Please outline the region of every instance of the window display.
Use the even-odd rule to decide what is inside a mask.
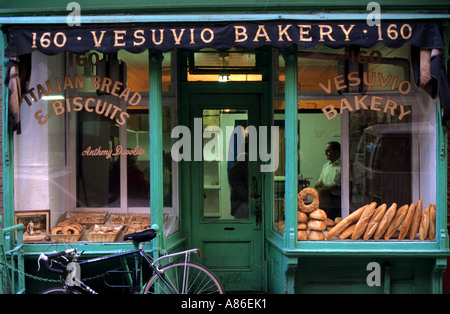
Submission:
[[[435,186],[436,152],[436,107],[432,98],[415,84],[412,68],[413,47],[406,45],[399,48],[389,48],[383,45],[365,49],[353,46],[337,49],[321,46],[312,50],[298,49],[298,122],[299,126],[298,169],[298,240],[435,240],[435,210],[436,190]],[[283,174],[274,175],[274,231],[284,233],[284,185]],[[279,72],[274,104],[274,121],[284,120],[284,60],[279,50]],[[321,220],[310,216],[317,211],[322,213]]]
[[[122,241],[120,235],[150,228],[150,168],[148,96],[148,53],[134,54],[122,51],[116,54],[108,55],[93,51],[82,55],[66,52],[51,57],[37,52],[31,54],[31,74],[28,92],[23,97],[28,106],[21,106],[21,132],[15,133],[15,200],[16,214],[28,210],[49,209],[51,224],[48,228],[48,235],[39,237],[39,241],[67,242],[81,241],[96,242],[107,242]],[[171,159],[164,158],[164,221],[168,230],[172,233],[178,229],[178,211],[176,197],[177,186],[172,177],[177,174]],[[163,103],[163,134],[165,151],[170,151],[171,143],[170,133],[173,123],[174,113],[171,72],[171,53],[167,53],[163,68],[163,93],[165,97]]]

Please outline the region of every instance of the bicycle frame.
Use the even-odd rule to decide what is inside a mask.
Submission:
[[[125,286],[115,286],[109,285],[104,278],[105,285],[112,287],[120,287],[133,289],[132,292],[141,291],[143,284],[141,276],[142,270],[142,260],[144,259],[152,270],[162,281],[172,293],[176,293],[176,290],[171,283],[166,280],[163,273],[160,269],[159,265],[162,260],[168,259],[185,254],[185,262],[189,261],[190,255],[192,253],[196,253],[201,254],[199,249],[192,249],[174,253],[165,255],[162,256],[153,261],[151,259],[142,248],[142,242],[138,249],[134,249],[129,251],[93,258],[77,262],[79,266],[103,262],[109,260],[117,258],[123,258],[132,255],[138,256],[134,259],[136,264],[133,272],[128,270],[122,271],[116,271],[119,273],[126,273],[135,274],[128,279],[131,285]],[[77,282],[83,290],[85,290],[91,293],[97,293],[81,281],[77,279]],[[128,263],[124,263],[124,267],[128,268]],[[105,273],[105,275],[109,272],[116,272],[110,270]]]

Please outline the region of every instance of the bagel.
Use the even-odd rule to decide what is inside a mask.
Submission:
[[[303,212],[306,213],[310,213],[318,208],[319,204],[319,198],[318,193],[315,189],[311,188],[305,188],[298,193],[298,209]],[[307,205],[305,205],[304,200],[307,196],[312,196],[313,200],[311,204]]]
[[[80,233],[79,229],[75,226],[71,224],[72,225],[67,225],[62,228],[62,233],[65,234],[72,235],[76,235],[80,234]]]
[[[62,229],[64,228],[61,226],[57,226],[55,227],[51,230],[51,234],[55,235],[59,234],[63,234]]]

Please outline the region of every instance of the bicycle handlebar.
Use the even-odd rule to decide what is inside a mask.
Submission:
[[[70,254],[75,253],[76,255],[76,248],[72,248],[64,251],[54,253],[47,255],[43,253],[41,253],[38,259],[38,266],[40,266],[40,262],[42,261],[46,269],[52,272],[59,274],[63,274],[65,270],[55,268],[50,265],[50,261],[54,259],[66,256]]]

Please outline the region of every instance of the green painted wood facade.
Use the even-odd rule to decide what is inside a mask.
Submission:
[[[286,118],[286,169],[290,169],[286,174],[286,227],[283,235],[272,232],[271,219],[271,197],[265,198],[264,225],[264,290],[276,293],[423,293],[440,293],[442,289],[442,274],[446,267],[449,254],[449,242],[447,228],[447,144],[446,132],[442,126],[440,114],[437,115],[437,153],[436,157],[437,215],[438,231],[436,241],[418,243],[382,242],[297,242],[297,186],[298,158],[296,149],[298,140],[297,99],[298,81],[296,47],[285,50],[286,76],[285,94]],[[366,2],[358,1],[262,1],[165,1],[152,3],[134,0],[125,4],[121,1],[78,1],[82,9],[82,24],[112,23],[155,22],[188,21],[205,22],[227,20],[247,21],[298,18],[313,20],[341,20],[366,19]],[[150,92],[150,105],[151,189],[151,210],[152,223],[156,226],[163,226],[162,179],[162,115],[161,92]],[[6,25],[27,24],[64,23],[68,11],[60,1],[24,1],[19,8],[14,0],[0,6],[0,24]],[[447,50],[450,46],[449,13],[450,6],[446,0],[428,1],[379,1],[383,13],[390,18],[405,19],[432,19],[441,25]],[[161,235],[153,241],[152,249],[155,255],[167,250],[171,251],[190,247],[193,241],[190,230],[192,226],[191,191],[192,169],[189,164],[181,163],[179,170],[179,187],[181,232],[167,238]],[[4,100],[3,107],[3,138],[4,226],[14,225],[13,170],[13,139],[8,123],[7,104]],[[129,248],[132,244],[116,243],[76,243],[88,255],[97,255],[117,252]],[[161,91],[161,53],[151,51],[149,55],[150,91]],[[369,287],[366,281],[368,275],[367,264],[375,262],[382,266],[382,286]],[[36,258],[46,245],[34,244],[25,244],[23,248],[30,273]],[[209,85],[179,83],[180,95],[199,92]],[[262,94],[268,93],[269,88],[263,84],[232,88],[236,93],[253,90]],[[178,121],[183,122],[190,114],[188,105],[180,100]],[[270,175],[262,178],[264,195],[272,195]],[[270,125],[271,116],[262,114],[262,124]],[[2,54],[3,78],[5,74],[7,60]],[[271,103],[267,99],[263,108],[271,113]],[[3,86],[3,100],[8,99],[8,89]],[[222,87],[218,84],[210,87],[218,93]],[[2,48],[3,53],[7,38],[3,33]]]

